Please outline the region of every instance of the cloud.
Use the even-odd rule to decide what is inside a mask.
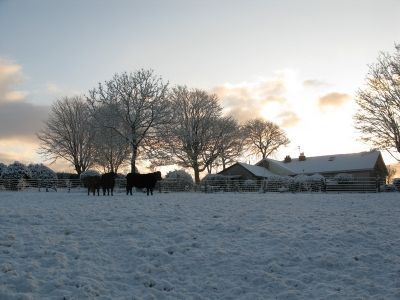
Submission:
[[[24,99],[27,93],[26,92],[18,91],[14,90],[15,85],[16,85],[23,79],[22,72],[22,67],[8,60],[0,59],[0,105],[6,103],[12,102],[19,101]]]
[[[48,93],[57,94],[61,92],[62,91],[60,87],[56,84],[54,83],[50,83],[50,82],[46,84],[46,90]]]
[[[239,122],[244,122],[250,119],[263,117],[262,113],[267,105],[274,104],[286,105],[287,100],[284,93],[287,91],[284,75],[283,73],[277,73],[273,78],[265,79],[254,82],[247,82],[239,84],[227,84],[215,87],[212,92],[216,94],[220,100],[222,106],[227,114],[234,116]]]
[[[256,91],[263,100],[263,104],[268,104],[270,102],[284,102],[287,100],[283,96],[286,91],[286,86],[283,78],[276,78],[276,79],[264,82],[263,82],[258,86],[256,87]]]
[[[0,105],[0,139],[15,137],[18,137],[26,139],[34,139],[36,132],[40,130],[43,126],[43,121],[47,119],[49,108],[50,107],[34,105],[26,102],[14,102]]]
[[[26,164],[27,163],[38,162],[37,158],[38,156],[36,152],[37,146],[37,140],[26,140],[16,137],[14,138],[0,139],[0,161],[7,164],[11,163],[15,161],[19,161]]]
[[[290,109],[290,104],[287,96],[288,90],[288,74],[284,72],[278,72],[271,78],[263,79],[253,82],[246,82],[238,84],[227,84],[215,87],[212,92],[216,94],[220,100],[226,114],[232,115],[241,123],[254,118],[262,118],[274,122],[283,127],[293,127],[299,120],[297,114]]]
[[[11,61],[0,58],[0,162],[11,163],[17,160],[24,163],[40,162],[41,160],[37,152],[39,142],[35,134],[44,126],[43,121],[47,120],[50,106],[44,105],[37,105],[29,102],[29,98],[36,93],[32,91],[29,93],[25,91],[18,90],[17,85],[23,81],[24,77],[21,66]],[[50,95],[57,96],[65,92],[62,87],[53,83],[49,83],[45,85],[44,93]],[[50,166],[56,170],[72,170],[67,162],[61,160]]]
[[[300,119],[296,113],[292,111],[283,111],[282,113],[278,115],[278,117],[280,120],[280,126],[286,128],[295,127],[293,126],[297,125],[300,120]]]
[[[8,165],[14,162],[19,160],[19,156],[15,155],[17,154],[8,153],[4,153],[0,152],[0,163],[4,163],[4,164]]]
[[[16,160],[23,162],[31,162],[35,160],[38,141],[35,134],[43,127],[43,121],[47,118],[49,110],[48,106],[35,105],[27,101],[29,93],[22,91],[16,89],[16,85],[20,83],[24,77],[21,66],[8,60],[0,59],[0,161],[10,163]]]
[[[303,86],[307,88],[316,88],[325,87],[329,86],[329,84],[323,81],[316,79],[308,79],[303,81]]]
[[[342,105],[351,100],[351,96],[350,95],[345,93],[332,92],[320,97],[318,100],[318,104],[320,108],[323,108],[329,106],[333,107],[337,107]]]
[[[35,139],[35,134],[42,126],[43,122],[47,117],[49,109],[47,106],[41,106],[32,104],[26,101],[28,94],[27,92],[16,90],[15,87],[23,78],[22,67],[15,63],[4,59],[0,59],[0,139],[15,137],[26,139]]]
[[[24,100],[27,97],[28,93],[23,91],[11,91],[6,94],[7,96],[6,100],[7,99],[10,102],[16,102]]]
[[[13,137],[15,138],[0,139],[0,162],[7,165],[13,163],[14,161],[18,161],[25,164],[36,163],[42,162],[42,161],[42,159],[37,152],[38,148],[38,140],[36,139],[25,140],[18,137]],[[66,172],[75,172],[72,167],[70,163],[62,159],[60,159],[55,162],[49,161],[43,162],[43,163],[55,171]]]

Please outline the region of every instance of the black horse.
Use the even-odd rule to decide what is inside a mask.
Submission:
[[[150,191],[151,195],[153,195],[153,190],[157,181],[161,180],[161,172],[157,171],[157,172],[145,174],[129,173],[128,173],[126,177],[127,181],[126,189],[126,193],[132,195],[132,189],[133,187],[140,188],[146,188],[147,194],[148,196]]]
[[[92,176],[87,176],[82,179],[82,181],[85,188],[86,186],[88,190],[88,194],[89,196],[91,191],[92,192],[94,196],[96,191],[97,191],[97,195],[99,196],[99,192],[101,184],[101,179],[100,175],[90,175]]]
[[[117,176],[117,174],[113,172],[108,172],[110,173],[106,173],[101,176],[101,181],[100,185],[101,185],[103,191],[103,195],[105,195],[107,191],[107,195],[110,195],[110,191],[112,196],[113,196],[113,193],[115,185],[115,179]]]

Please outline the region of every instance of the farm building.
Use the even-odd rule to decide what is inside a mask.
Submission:
[[[250,179],[252,180],[263,179],[276,175],[264,167],[262,166],[252,165],[244,163],[238,162],[218,174],[220,174],[226,176],[228,176],[233,179],[237,179],[246,180]]]
[[[347,154],[326,155],[324,156],[306,157],[303,153],[297,158],[293,159],[286,157],[284,161],[280,161],[269,158],[264,159],[253,165],[241,163],[237,163],[219,173],[222,175],[226,175],[242,179],[256,179],[267,178],[274,175],[289,176],[294,176],[302,174],[306,175],[310,175],[318,173],[326,177],[333,177],[338,174],[349,174],[356,178],[380,178],[383,182],[388,173],[386,166],[379,151],[364,152]]]

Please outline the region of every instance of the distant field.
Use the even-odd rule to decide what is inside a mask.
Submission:
[[[400,299],[400,193],[360,194],[296,194],[220,193],[216,194],[184,193],[155,194],[152,198],[140,193],[128,197],[122,193],[112,197],[90,197],[83,193],[0,192],[0,299],[196,299]]]

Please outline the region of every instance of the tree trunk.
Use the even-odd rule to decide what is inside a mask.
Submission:
[[[75,169],[78,175],[80,175],[82,173],[81,166],[79,165],[75,165]]]
[[[200,172],[198,166],[195,166],[194,168],[193,166],[195,178],[195,183],[198,184],[200,183],[200,175],[199,177]]]
[[[131,173],[136,173],[136,162],[137,154],[138,150],[136,145],[133,145],[132,148],[131,165]]]

